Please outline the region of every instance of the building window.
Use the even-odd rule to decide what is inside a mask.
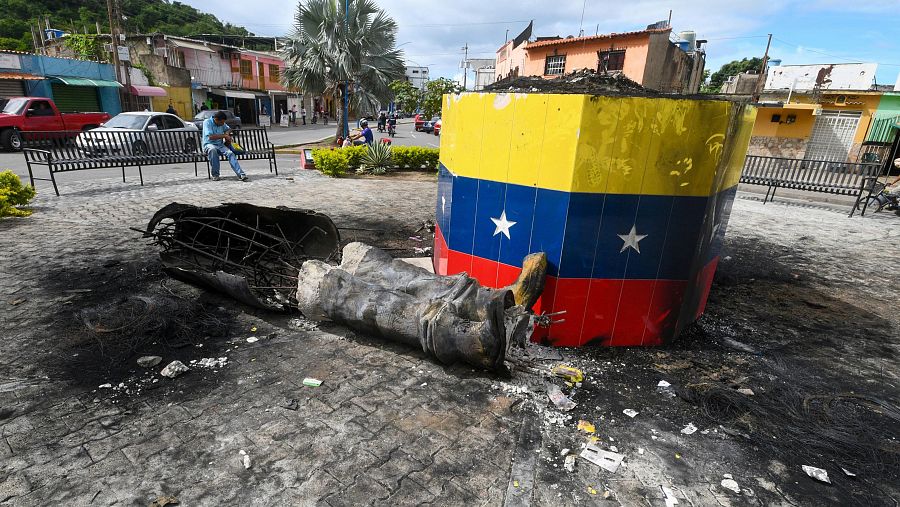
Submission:
[[[564,74],[565,70],[566,55],[558,55],[554,56],[547,56],[545,60],[545,75],[560,75]]]
[[[248,60],[240,59],[240,71],[241,75],[247,77],[252,76],[252,62]]]
[[[269,80],[272,82],[278,82],[280,78],[280,69],[278,65],[273,64],[269,64]]]
[[[625,51],[623,50],[612,50],[610,51],[604,51],[598,52],[599,60],[598,71],[602,72],[607,71],[620,71],[624,69]]]

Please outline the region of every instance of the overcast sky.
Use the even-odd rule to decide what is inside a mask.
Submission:
[[[783,64],[878,62],[878,83],[894,83],[900,71],[900,0],[701,0],[563,0],[552,2],[544,0],[376,0],[399,24],[398,40],[410,65],[430,66],[432,77],[460,78],[459,63],[463,56],[462,46],[468,44],[470,58],[490,58],[505,41],[506,31],[512,39],[533,19],[535,36],[578,35],[581,25],[586,35],[638,30],[653,22],[666,19],[671,8],[673,31],[694,30],[700,39],[709,39],[707,68],[715,71],[723,64],[742,57],[763,56],[768,32],[774,36],[770,57],[783,59]],[[201,10],[214,13],[222,20],[243,26],[259,35],[286,35],[290,30],[297,3],[284,0],[240,0],[228,2],[212,2],[208,0],[180,0]]]

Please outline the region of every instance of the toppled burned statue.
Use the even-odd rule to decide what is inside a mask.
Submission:
[[[545,254],[533,254],[532,270],[524,272],[515,285],[504,289],[491,289],[480,286],[478,282],[464,274],[441,276],[391,257],[385,251],[360,243],[351,243],[344,247],[341,266],[334,266],[318,261],[306,261],[299,273],[297,296],[298,308],[306,317],[315,320],[329,319],[365,333],[420,347],[426,353],[444,363],[463,362],[486,369],[498,369],[515,348],[523,349],[533,329],[532,315],[527,308],[533,305],[543,288],[546,259]],[[520,294],[520,300],[518,305],[515,294]]]
[[[168,274],[184,281],[217,290],[247,304],[270,310],[298,310],[312,320],[332,320],[361,332],[418,347],[443,363],[463,362],[490,370],[503,368],[505,360],[515,363],[522,355],[536,319],[530,310],[543,291],[547,263],[545,253],[532,254],[525,259],[523,271],[516,283],[504,289],[485,288],[464,273],[451,276],[440,276],[392,257],[382,250],[358,242],[346,245],[339,267],[327,263],[336,257],[340,238],[336,227],[327,216],[312,211],[283,208],[268,208],[244,204],[229,204],[207,208],[174,203],[159,210],[142,232],[162,247],[161,259]]]

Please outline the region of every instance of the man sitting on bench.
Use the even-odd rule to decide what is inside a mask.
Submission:
[[[220,155],[225,155],[233,170],[241,181],[248,181],[248,178],[240,166],[233,151],[224,143],[232,143],[231,128],[224,122],[227,116],[224,111],[218,111],[211,117],[205,120],[203,124],[203,149],[207,156],[209,161],[213,181],[220,181]]]

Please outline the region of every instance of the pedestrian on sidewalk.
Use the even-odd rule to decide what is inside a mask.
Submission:
[[[203,149],[209,160],[212,177],[214,181],[220,181],[220,155],[225,155],[235,173],[241,181],[248,181],[248,178],[240,166],[232,149],[224,144],[232,143],[231,128],[224,122],[227,116],[224,111],[218,111],[211,117],[206,119],[203,124],[203,135],[202,139]]]
[[[307,112],[304,106],[301,110],[301,112],[302,124],[305,125],[307,124],[306,121]]]
[[[297,111],[296,104],[295,104],[291,106],[290,115],[290,124],[294,126],[297,126]]]

